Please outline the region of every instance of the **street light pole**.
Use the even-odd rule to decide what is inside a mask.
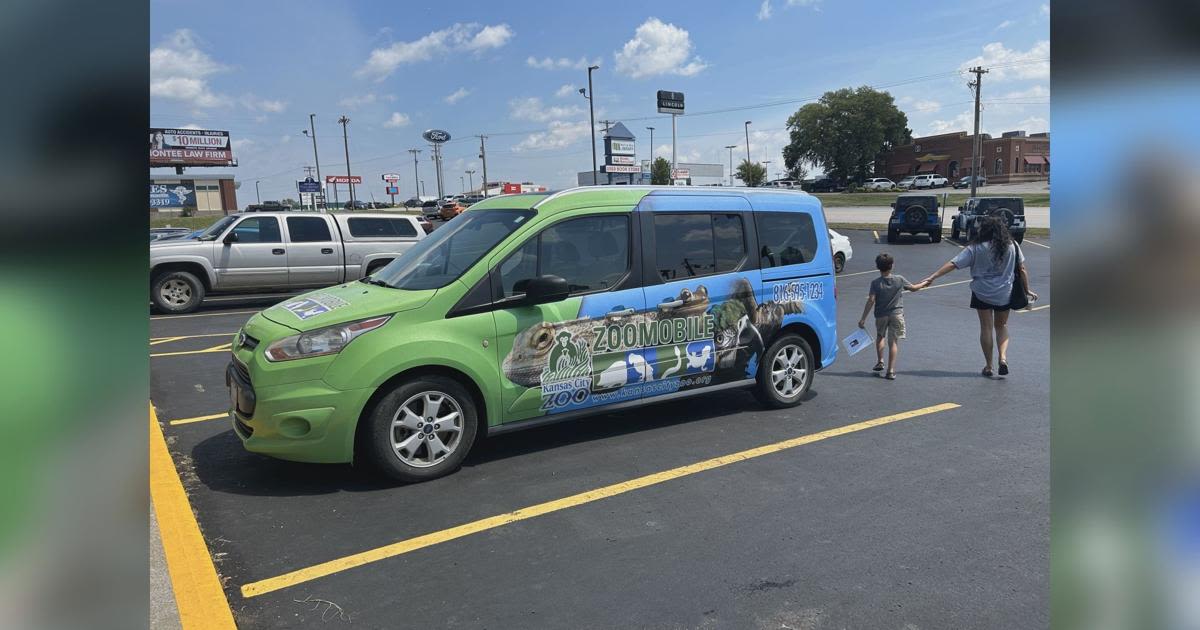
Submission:
[[[765,179],[764,183],[770,181],[769,172],[769,165],[771,162],[771,160],[763,160],[764,169],[764,173]]]
[[[598,184],[596,157],[595,138],[594,101],[594,94],[592,78],[592,72],[599,67],[594,65],[587,68],[588,74],[588,94],[586,95],[589,101],[589,114],[591,129],[591,146],[593,169],[593,186]]]
[[[462,176],[460,176],[460,193],[465,193],[465,178]]]
[[[322,191],[322,199],[324,196],[324,183],[321,177],[319,160],[317,148],[317,144],[315,134],[315,114],[310,114],[310,126],[314,155],[314,160],[316,168],[317,179]],[[326,205],[323,201],[322,206]]]
[[[729,177],[729,184],[732,188],[733,184],[732,182],[733,178],[732,157],[732,151],[737,145],[726,145],[725,148],[729,150],[729,170],[730,168]]]
[[[343,114],[338,121],[343,127],[343,136],[348,180],[351,178],[351,171],[350,160],[348,150],[348,138],[347,125],[351,120]],[[353,210],[355,203],[355,195],[353,182],[348,182],[351,206]]]
[[[256,199],[258,204],[261,204],[261,197],[259,191],[259,183],[260,179],[255,181],[256,193]]]
[[[745,130],[746,148],[746,161],[750,163],[750,145],[749,141],[748,128],[752,121],[745,121],[744,126]]]
[[[654,145],[653,138],[655,127],[645,127],[650,133],[650,157],[651,165],[653,165],[654,155]]]
[[[418,168],[418,159],[417,155],[422,152],[420,149],[412,148],[406,150],[413,156],[414,164],[414,189],[417,193],[418,198],[423,195],[419,185],[420,184]]]
[[[468,180],[470,184],[470,188],[473,192],[474,189],[473,184],[473,175],[477,171],[473,170],[466,170],[465,172],[468,176]]]

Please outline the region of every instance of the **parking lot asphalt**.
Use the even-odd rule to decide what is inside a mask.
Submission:
[[[790,410],[764,411],[746,391],[727,391],[490,438],[478,446],[457,474],[415,486],[390,486],[350,466],[292,464],[245,452],[223,415],[229,403],[223,378],[229,338],[252,313],[280,299],[274,296],[220,302],[188,316],[153,316],[151,328],[151,393],[166,444],[239,627],[496,628],[636,628],[1048,627],[1050,241],[1027,238],[1025,248],[1037,310],[1012,314],[1011,376],[985,380],[965,272],[955,272],[930,289],[904,297],[908,329],[895,382],[874,377],[872,350],[839,360],[817,376],[807,402]],[[855,252],[837,281],[839,337],[851,333],[861,312],[876,253],[887,250],[897,258],[896,272],[916,282],[959,251],[950,239],[932,245],[925,236],[882,245],[870,231],[847,231]],[[553,509],[510,513],[541,504]],[[485,521],[487,527],[452,529]],[[302,578],[279,585],[285,574]]]

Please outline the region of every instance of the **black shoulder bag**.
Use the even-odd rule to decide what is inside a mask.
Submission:
[[[1009,308],[1015,310],[1025,309],[1029,305],[1028,294],[1028,289],[1020,272],[1021,256],[1019,245],[1014,241],[1013,243],[1014,251],[1014,273],[1012,289],[1010,297]]]

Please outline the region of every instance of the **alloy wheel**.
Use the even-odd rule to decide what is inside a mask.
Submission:
[[[789,344],[780,348],[773,359],[771,369],[771,378],[772,386],[779,395],[786,399],[794,398],[804,390],[808,376],[808,362],[806,354],[798,345]]]
[[[463,430],[463,414],[460,404],[452,397],[439,391],[425,391],[412,396],[401,405],[392,420],[390,430],[393,451],[399,459],[407,465],[419,468],[426,468],[442,462],[457,449],[461,441]]]

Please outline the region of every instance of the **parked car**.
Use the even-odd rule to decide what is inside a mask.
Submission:
[[[170,313],[185,313],[195,310],[207,294],[299,289],[328,286],[368,275],[397,257],[427,235],[414,216],[394,214],[282,213],[239,213],[224,217],[205,230],[196,239],[155,242],[150,244],[151,301],[158,310]]]
[[[907,194],[898,196],[897,200],[891,203],[892,211],[888,222],[887,243],[895,243],[901,233],[916,234],[929,234],[932,243],[940,242],[942,235],[942,220],[937,196],[932,194]]]
[[[912,188],[916,178],[916,176],[907,176],[896,183],[896,187],[903,190],[911,189]]]
[[[817,371],[831,366],[837,354],[833,260],[821,202],[809,195],[767,189],[582,187],[552,194],[496,197],[442,227],[364,283],[336,286],[299,296],[254,315],[239,332],[226,373],[234,431],[247,450],[293,461],[361,464],[401,483],[430,480],[456,471],[478,438],[594,413],[735,388],[751,388],[766,407],[787,408],[803,403]],[[639,224],[646,238],[633,239]]]
[[[887,178],[870,178],[865,181],[861,187],[865,190],[890,190],[895,187],[896,184],[891,180]]]
[[[845,263],[852,258],[853,252],[849,238],[829,228],[829,234],[831,249],[833,253],[834,267],[835,273],[841,273],[844,269]]]
[[[954,182],[951,186],[956,189],[970,188],[972,176],[965,176]],[[985,176],[975,176],[977,180],[976,187],[981,187],[986,185],[987,181]]]
[[[368,209],[370,205],[366,202],[361,200],[355,200],[353,201],[347,201],[344,206],[345,210],[359,210]]]
[[[807,192],[817,193],[824,192],[839,192],[845,189],[844,185],[838,181],[831,178],[822,176],[814,179],[808,182],[802,183],[802,189]]]
[[[979,220],[986,216],[997,216],[1008,226],[1010,233],[1015,241],[1022,242],[1026,231],[1026,223],[1023,198],[1019,197],[973,197],[966,200],[966,203],[958,208],[958,213],[951,219],[951,237],[957,240],[964,234],[968,240],[973,240],[977,234]]]
[[[468,207],[484,200],[485,198],[481,195],[467,195],[458,202],[465,207]]]
[[[417,215],[415,218],[420,226],[426,234],[430,233],[434,230],[434,226],[427,218],[422,215]]]
[[[282,204],[280,201],[269,200],[258,204],[252,204],[248,205],[245,211],[248,212],[267,212],[290,211],[292,207]]]
[[[449,221],[463,212],[465,208],[455,200],[444,202],[439,206],[439,216],[445,221]]]
[[[185,232],[172,234],[160,237],[153,242],[157,242],[175,240],[194,239],[205,230],[201,229],[202,230],[194,230],[190,232]]]
[[[166,227],[162,228],[150,228],[149,233],[149,241],[153,242],[164,238],[186,234],[192,231],[192,229],[180,227]]]
[[[440,218],[440,204],[435,200],[427,200],[422,202],[421,209],[422,215],[427,219],[431,219]]]
[[[946,186],[948,182],[946,178],[935,173],[928,173],[916,175],[911,187],[916,189],[929,188],[937,188]]]

